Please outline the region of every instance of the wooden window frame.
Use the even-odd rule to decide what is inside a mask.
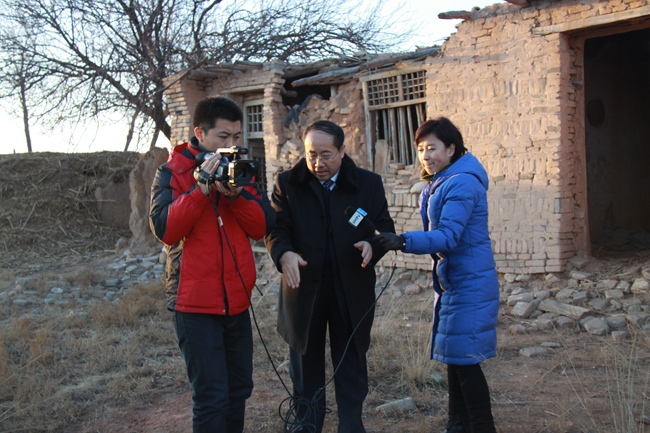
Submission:
[[[263,99],[257,99],[244,102],[243,106],[244,116],[244,123],[243,127],[244,137],[244,146],[248,148],[248,139],[263,139],[264,134],[263,129]],[[261,110],[259,113],[260,117],[260,121],[259,123],[261,128],[260,131],[249,132],[249,116],[248,109],[251,107],[255,107],[259,105]]]
[[[421,68],[413,68],[390,71],[361,78],[363,92],[366,129],[366,139],[368,166],[375,170],[373,146],[381,132],[389,144],[391,161],[408,164],[417,164],[417,155],[412,145],[417,126],[426,120],[426,70]],[[385,83],[398,83],[397,101],[392,94],[373,94],[374,91],[378,93],[395,90],[389,86],[382,89],[378,84],[385,85]],[[414,79],[420,81],[414,85],[418,87],[415,92],[405,90],[404,82]],[[383,130],[379,132],[380,122],[383,126]],[[419,77],[409,76],[413,74],[419,74]],[[412,97],[420,93],[421,97]],[[407,90],[414,86],[406,86]],[[390,98],[391,102],[385,102]]]

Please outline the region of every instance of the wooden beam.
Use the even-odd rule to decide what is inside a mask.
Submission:
[[[364,103],[365,135],[366,133],[366,145],[367,159],[368,169],[374,171],[374,160],[372,152],[373,142],[372,144],[371,121],[369,108],[368,86],[368,82],[362,82],[362,92]]]
[[[441,19],[461,19],[465,20],[470,18],[471,16],[471,12],[467,11],[450,11],[448,12],[443,12],[438,14],[438,18]]]
[[[247,67],[251,68],[260,69],[263,67],[263,63],[257,62],[247,61],[237,60],[236,62],[235,60],[235,65]]]
[[[440,47],[433,47],[423,50],[417,51],[395,56],[388,58],[377,60],[370,61],[362,64],[359,67],[361,71],[376,68],[390,64],[396,63],[400,61],[404,61],[413,59],[425,56],[428,56],[440,51]]]
[[[376,110],[392,108],[400,107],[404,106],[417,104],[426,102],[426,98],[419,98],[415,99],[385,104],[372,106],[369,107],[369,110],[373,111]]]
[[[359,77],[359,81],[363,82],[364,81],[374,80],[393,76],[397,75],[401,75],[411,73],[419,72],[424,69],[421,67],[411,67],[413,68],[408,68],[392,69],[385,72],[369,75]]]
[[[603,25],[622,22],[627,20],[646,17],[650,18],[650,6],[646,6],[631,10],[592,17],[580,20],[572,21],[561,24],[535,28],[532,29],[532,34],[537,35],[546,35],[554,33],[559,33],[572,31]]]
[[[323,80],[327,80],[332,79],[345,74],[350,74],[355,73],[359,71],[359,66],[355,66],[357,67],[345,68],[328,72],[321,74],[293,81],[291,86],[296,87],[314,83]]]
[[[225,69],[212,68],[209,70],[202,69],[193,71],[189,74],[194,77],[209,78],[216,78],[224,74],[231,74],[233,70]]]
[[[324,84],[328,83],[332,84],[350,81],[347,78],[343,79],[338,78],[361,71],[377,68],[402,61],[415,59],[432,55],[440,50],[440,46],[426,49],[407,53],[383,59],[370,61],[357,66],[339,69],[316,75],[293,81],[291,86],[296,87],[309,84]],[[404,73],[402,70],[400,73]]]
[[[530,6],[530,3],[526,0],[505,0],[508,2],[517,6],[524,8]]]
[[[266,84],[261,84],[259,85],[245,86],[232,88],[224,89],[224,93],[234,94],[239,93],[243,93],[262,92],[267,88]],[[269,83],[268,87],[272,87]]]

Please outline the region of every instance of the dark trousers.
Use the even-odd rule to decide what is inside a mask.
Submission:
[[[325,384],[325,355],[326,331],[329,323],[329,332],[332,362],[335,370],[341,360],[352,331],[349,320],[344,320],[336,295],[333,282],[323,282],[318,294],[310,325],[307,353],[303,356],[294,350],[290,350],[290,373],[294,388],[294,396],[314,403],[310,409],[302,403],[298,408],[295,422],[300,427],[294,431],[321,433],[324,424],[326,398],[325,389],[321,389]],[[339,418],[338,433],[365,433],[361,417],[363,402],[368,392],[367,364],[365,354],[358,354],[353,340],[349,345],[339,369],[334,375],[335,393]],[[320,394],[314,399],[315,394],[320,390]]]
[[[467,433],[496,433],[491,410],[491,405],[488,384],[479,364],[469,365],[459,365],[447,364],[449,396],[449,416],[450,424],[459,420],[463,426],[463,430]]]
[[[232,316],[224,316],[208,314],[174,312],[173,321],[179,342],[179,346],[186,362],[187,371],[193,390],[193,432],[232,433],[241,433],[244,427],[245,401],[251,394],[253,388],[252,373],[252,360],[253,348],[251,324],[248,310],[240,314]]]

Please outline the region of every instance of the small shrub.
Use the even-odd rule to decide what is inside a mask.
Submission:
[[[97,271],[89,268],[83,267],[69,272],[63,276],[64,281],[74,285],[76,284],[82,287],[87,288],[91,285],[95,285],[100,283],[103,279],[103,273]]]
[[[11,272],[4,272],[0,273],[0,292],[4,291],[9,290],[13,287],[16,280],[16,276],[15,273]]]
[[[121,301],[109,304],[102,303],[98,303],[92,306],[90,313],[93,325],[97,328],[101,329],[112,326],[119,327],[130,327],[135,325],[137,320],[142,317],[152,315],[162,311],[160,299],[161,295],[164,291],[160,282],[140,284],[131,292],[126,295]]]

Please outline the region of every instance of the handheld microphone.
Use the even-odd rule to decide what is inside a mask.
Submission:
[[[349,223],[355,227],[359,227],[363,229],[370,234],[377,236],[381,234],[380,233],[370,219],[366,218],[367,214],[363,209],[359,208],[355,211],[350,205],[345,211],[345,214],[350,217]]]

